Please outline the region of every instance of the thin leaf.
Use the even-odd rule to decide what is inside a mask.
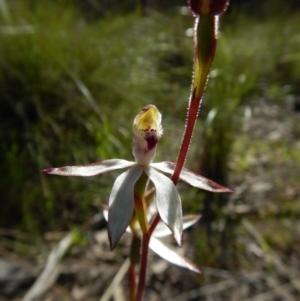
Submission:
[[[225,192],[230,193],[234,192],[228,188],[222,186],[218,184],[213,181],[199,175],[185,168],[183,168],[180,174],[179,178],[192,186],[209,191],[214,192],[224,193]],[[172,162],[164,161],[166,162],[152,163],[151,166],[161,171],[169,174],[173,174],[175,168],[175,164]]]
[[[142,174],[143,170],[140,166],[136,166],[121,174],[116,180],[113,186],[109,201],[108,226],[108,231],[111,249],[113,249],[125,231],[129,224],[131,220],[134,209],[134,187],[136,182]]]
[[[130,167],[137,163],[120,159],[111,159],[109,160],[105,160],[85,165],[71,166],[67,166],[55,168],[51,168],[45,169],[42,172],[49,174],[64,176],[78,176],[87,177],[102,174],[109,171]]]
[[[182,213],[181,200],[177,190],[175,186],[171,180],[167,177],[154,169],[150,167],[144,170],[148,176],[153,183],[156,189],[156,202],[157,208],[161,218],[165,224],[169,227],[173,234],[178,244],[181,246],[182,234],[182,227],[183,229],[182,220]]]
[[[152,236],[149,243],[149,247],[156,253],[161,257],[167,261],[173,264],[183,267],[200,274],[201,272],[194,263],[189,260],[183,256],[179,254],[172,248],[171,247],[164,244],[157,239],[153,237]]]

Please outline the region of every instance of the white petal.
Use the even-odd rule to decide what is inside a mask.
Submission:
[[[145,169],[146,174],[147,174],[154,185],[156,190],[156,202],[157,208],[161,218],[165,224],[169,227],[173,234],[178,244],[181,245],[182,233],[182,215],[181,200],[177,190],[173,183],[169,178],[150,167],[150,168]]]
[[[183,230],[184,230],[190,227],[196,223],[201,217],[201,215],[187,215],[183,217]]]
[[[164,237],[172,234],[169,228],[162,222],[160,222],[155,229],[153,233],[153,236],[158,238],[160,237]],[[196,223],[200,218],[202,216],[198,215],[186,215],[188,216],[183,216],[183,230],[184,230],[190,227]]]
[[[108,209],[103,209],[103,215],[105,220],[108,221]],[[132,233],[131,230],[130,226],[129,228],[128,226],[126,229],[126,232],[131,233]],[[171,232],[170,233],[171,235]]]
[[[108,231],[111,249],[113,249],[125,231],[131,220],[134,209],[134,187],[136,182],[142,174],[143,170],[140,166],[136,166],[121,174],[116,180],[113,186],[109,201],[108,226]]]
[[[44,169],[43,172],[49,174],[53,174],[63,176],[79,176],[86,177],[98,175],[112,170],[120,169],[130,167],[136,164],[135,162],[119,159],[111,159],[109,160],[105,160],[85,165],[71,166],[67,166],[55,168],[52,168]]]
[[[183,256],[179,254],[172,248],[171,247],[164,244],[157,239],[153,237],[152,236],[149,243],[149,247],[162,258],[169,262],[188,269],[193,271],[197,273],[201,273],[200,271],[195,264]]]
[[[209,191],[216,192],[223,192],[232,193],[233,191],[216,183],[213,181],[199,175],[185,168],[183,168],[180,174],[180,179],[184,181],[192,186]],[[173,174],[175,168],[175,164],[176,163],[164,161],[166,162],[152,163],[151,166],[161,171],[169,174]]]

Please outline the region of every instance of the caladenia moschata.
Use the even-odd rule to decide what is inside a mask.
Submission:
[[[158,255],[165,260],[171,263],[176,265],[190,270],[196,273],[200,273],[199,268],[190,260],[185,257],[180,251],[180,253],[173,247],[160,240],[172,234],[170,230],[163,222],[159,222],[152,234],[149,243],[149,248]],[[196,223],[200,219],[201,215],[187,215],[183,217],[183,230],[187,229]],[[142,237],[141,233],[141,229],[138,224],[131,223],[130,227],[126,228],[126,232],[140,239]],[[157,212],[153,203],[149,202],[149,205],[147,215],[149,220],[152,220]],[[107,221],[108,219],[108,211],[105,205],[102,213]],[[151,197],[153,189],[148,192],[146,198],[148,202],[150,197]]]
[[[190,144],[196,120],[201,107],[204,92],[215,53],[218,35],[218,26],[219,16],[225,12],[229,0],[189,0],[189,7],[195,19],[194,34],[194,59],[192,87],[189,99],[185,129],[176,163],[166,161],[157,163],[152,162],[155,156],[157,145],[162,135],[161,115],[155,105],[149,105],[143,108],[135,118],[133,124],[133,154],[135,158],[135,162],[119,159],[111,159],[85,165],[49,168],[42,171],[48,174],[54,174],[64,176],[81,176],[86,177],[99,175],[109,171],[120,169],[126,169],[114,182],[109,199],[107,214],[108,224],[108,232],[111,250],[114,248],[126,230],[131,232],[133,236],[130,258],[130,266],[128,270],[130,294],[130,300],[141,301],[145,285],[148,249],[152,248],[155,252],[167,260],[199,273],[198,268],[182,256],[177,256],[174,251],[162,244],[158,239],[161,225],[166,225],[177,242],[181,246],[183,229],[195,222],[199,217],[182,217],[181,199],[175,186],[179,179],[195,187],[213,192],[224,193],[231,193],[232,191],[183,167]],[[136,285],[135,266],[140,253],[140,268],[138,278],[138,285]],[[148,213],[154,204],[156,216]],[[168,177],[164,174],[172,174],[172,180]]]
[[[81,176],[85,177],[99,175],[112,170],[127,169],[115,181],[109,198],[108,209],[104,211],[108,221],[108,233],[111,249],[114,249],[119,240],[126,230],[133,235],[130,254],[130,264],[128,269],[130,300],[141,301],[145,286],[148,252],[149,248],[165,259],[172,263],[199,273],[199,269],[190,261],[171,247],[157,239],[171,233],[181,247],[182,231],[196,222],[200,216],[182,217],[181,199],[173,181],[164,174],[174,174],[176,163],[166,161],[157,163],[152,162],[155,156],[158,142],[162,135],[161,114],[155,105],[147,105],[138,113],[133,122],[133,154],[136,162],[119,159],[111,159],[80,166],[67,166],[55,168],[49,168],[42,171],[48,174],[54,174],[64,176]],[[192,172],[186,168],[182,168],[178,178],[195,187],[214,192],[232,192],[231,190]],[[140,267],[137,286],[136,267],[137,262],[140,261]]]
[[[43,170],[44,173],[65,176],[79,176],[86,177],[99,175],[113,170],[122,169],[127,170],[117,177],[113,185],[109,199],[108,210],[108,232],[111,250],[114,248],[129,225],[134,233],[135,229],[133,226],[137,221],[144,235],[148,232],[150,220],[147,217],[147,209],[149,205],[145,196],[149,182],[153,183],[154,191],[154,199],[160,218],[171,231],[178,244],[181,247],[183,227],[182,209],[180,196],[174,184],[164,173],[173,174],[175,167],[175,163],[166,161],[157,163],[151,163],[155,156],[158,142],[162,135],[161,114],[155,105],[147,105],[138,114],[135,118],[133,124],[133,154],[135,158],[136,162],[119,159],[113,159],[105,160],[85,165],[50,168]],[[212,181],[194,173],[184,167],[180,174],[179,178],[192,186],[212,192],[222,192],[229,193],[233,191]]]

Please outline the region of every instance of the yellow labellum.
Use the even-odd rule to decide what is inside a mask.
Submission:
[[[161,119],[161,115],[159,111],[155,105],[146,105],[148,106],[144,107],[136,117],[134,121],[134,125],[138,130],[147,131],[157,131],[156,135],[157,135],[159,139],[162,134]]]
[[[163,132],[161,124],[162,117],[159,111],[155,105],[147,105],[138,113],[134,120],[133,125],[133,154],[135,158],[137,163],[145,166],[151,163],[155,155],[157,143],[161,137]]]

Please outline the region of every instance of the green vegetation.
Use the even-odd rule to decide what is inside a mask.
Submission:
[[[191,17],[173,9],[164,15],[151,11],[147,17],[135,12],[112,16],[112,12],[96,17],[68,2],[62,5],[52,1],[9,1],[9,15],[0,14],[0,151],[2,158],[0,163],[1,227],[16,228],[33,233],[41,233],[47,230],[67,229],[83,223],[97,211],[100,205],[106,203],[115,174],[96,178],[84,179],[47,177],[40,174],[40,169],[70,164],[81,164],[114,157],[131,160],[131,122],[138,111],[146,104],[152,103],[158,106],[163,115],[165,134],[158,148],[157,160],[175,160],[181,140],[190,86],[192,59],[192,39],[189,34],[192,23]],[[299,92],[300,56],[299,13],[270,15],[260,20],[246,14],[233,18],[234,11],[221,19],[221,38],[218,45],[217,53],[187,164],[203,175],[234,189],[248,183],[245,176],[253,171],[260,175],[259,163],[265,164],[260,154],[269,154],[264,173],[276,166],[276,190],[267,197],[266,204],[273,203],[273,208],[265,207],[262,217],[275,218],[279,208],[287,214],[282,218],[293,218],[294,214],[299,216],[299,189],[294,188],[300,176],[295,167],[300,165],[299,153],[291,146],[300,135],[299,126],[287,112],[286,108]],[[259,115],[260,103],[286,111],[283,115],[277,112],[276,119],[291,118],[291,137],[285,136],[285,131],[280,132],[280,138],[268,138],[248,125],[251,114]],[[204,210],[207,197],[182,187],[185,212]],[[223,206],[208,209],[218,221],[225,220]],[[252,206],[250,198],[226,200],[230,204],[241,203]],[[266,232],[268,243],[282,246],[282,241],[274,239]],[[229,220],[239,223],[240,217],[232,216]],[[207,233],[203,233],[202,243],[208,241]],[[289,168],[291,172],[279,168],[280,164]],[[215,205],[223,201],[216,199]]]

